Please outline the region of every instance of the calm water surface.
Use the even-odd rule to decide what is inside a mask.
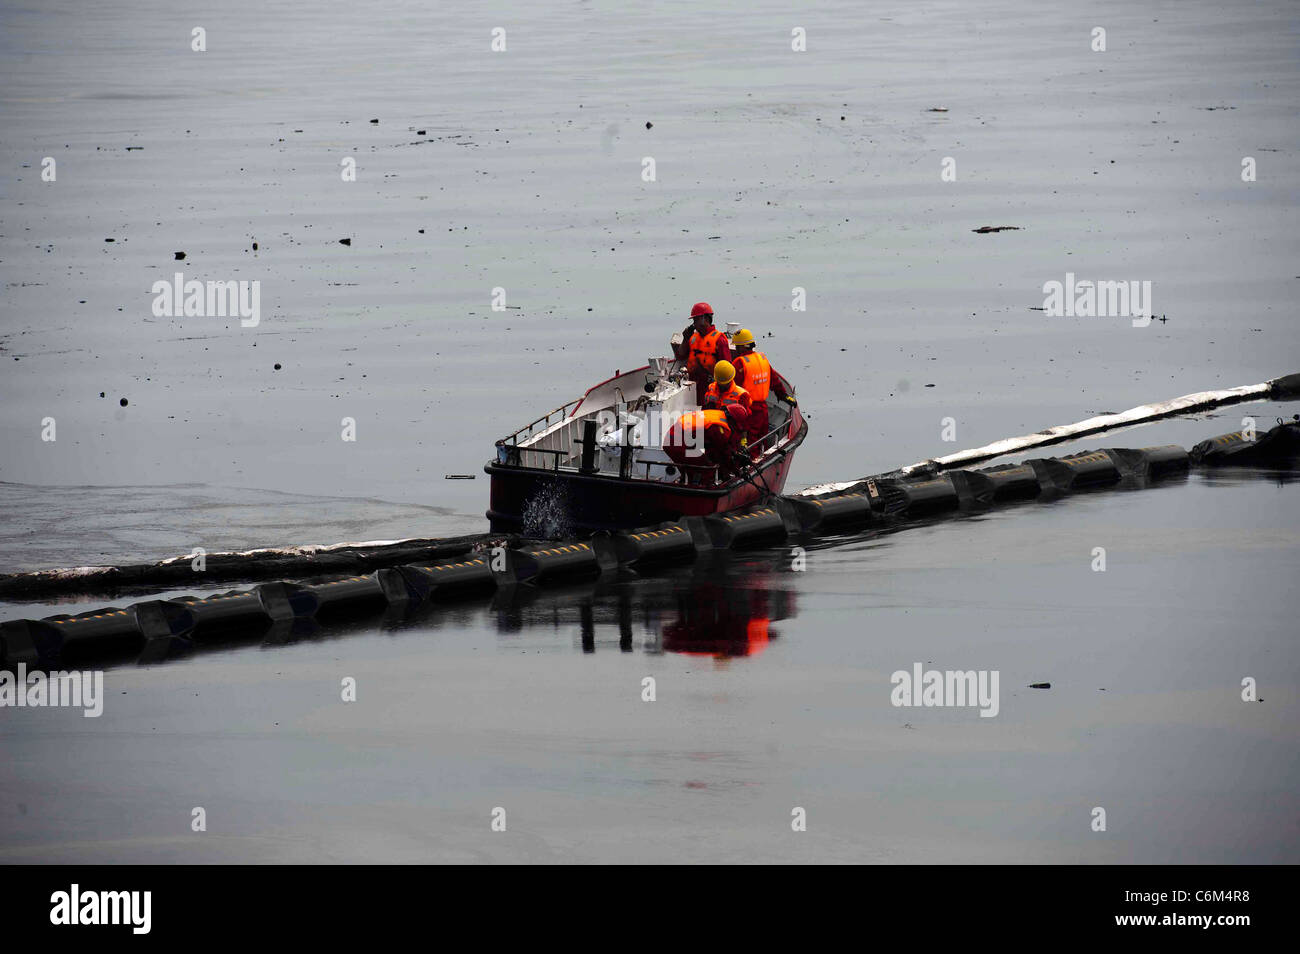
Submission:
[[[1127,2],[1024,2],[756,3],[716,10],[697,3],[377,4],[231,2],[200,14],[150,0],[125,6],[61,1],[0,8],[0,549],[0,569],[130,562],[190,551],[447,534],[482,529],[491,441],[656,353],[698,299],[753,329],[812,417],[790,486],[842,480],[1105,411],[1300,370],[1295,328],[1300,24],[1294,3]],[[798,573],[785,550],[393,619],[244,643],[161,666],[110,668],[102,718],[61,710],[0,710],[0,861],[730,861],[1293,862],[1300,860],[1296,621],[1300,526],[1295,483],[1244,472],[1011,508],[872,538],[818,541]],[[1044,318],[1042,284],[1065,276],[1152,281],[1160,322]],[[914,665],[1000,672],[1000,712],[892,707],[889,675]],[[152,315],[152,284],[180,270],[189,278],[262,282],[262,322]],[[1089,446],[1190,443],[1297,407],[1256,405],[1092,441]],[[0,605],[0,619],[103,605],[80,597],[55,606]],[[189,29],[208,29],[208,53],[189,51]],[[495,25],[507,27],[509,52],[489,52]],[[1108,28],[1108,52],[1089,50],[1095,24]],[[1240,701],[1245,677],[1257,678],[1262,702]],[[790,51],[791,27],[807,29],[808,52]],[[1240,181],[1242,157],[1258,160],[1257,182]],[[57,182],[40,181],[43,157],[57,158]],[[190,832],[194,807],[207,810],[208,832]],[[507,832],[489,830],[493,808],[507,810]],[[357,159],[357,182],[340,180],[343,158]],[[343,417],[357,421],[357,442],[339,439]],[[807,810],[807,832],[790,831],[793,808]],[[357,680],[357,702],[339,700],[344,678]],[[945,419],[956,421],[956,446],[939,442]],[[1106,809],[1107,832],[1090,831],[1094,807]],[[645,156],[657,159],[657,182],[640,179]],[[957,181],[940,181],[943,158],[956,159]]]
[[[952,520],[883,536],[822,541],[807,552],[807,570],[792,572],[789,551],[752,552],[615,582],[543,589],[323,630],[286,644],[258,641],[161,665],[108,669],[105,714],[94,720],[68,710],[9,710],[0,724],[0,857],[12,862],[281,861],[723,861],[1294,862],[1300,855],[1297,723],[1296,579],[1300,569],[1297,484],[1283,475],[1237,471],[1135,492],[1100,493]],[[889,674],[919,662],[927,668],[1000,671],[1000,714],[982,719],[975,709],[894,708]],[[208,832],[189,832],[192,807],[207,809]],[[1242,678],[1256,678],[1261,702],[1241,701]],[[807,810],[808,831],[790,831],[792,808]],[[357,680],[357,702],[340,701],[343,678]],[[489,830],[495,807],[507,810],[507,832]],[[1107,810],[1107,832],[1089,830],[1096,806]],[[1107,571],[1091,570],[1096,546],[1107,549]],[[656,680],[656,702],[641,701],[644,678]]]

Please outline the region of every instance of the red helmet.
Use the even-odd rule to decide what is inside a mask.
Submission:
[[[712,317],[713,311],[710,305],[706,302],[697,302],[692,308],[691,313],[691,317],[705,316]]]

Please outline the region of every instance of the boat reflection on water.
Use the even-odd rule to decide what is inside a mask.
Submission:
[[[788,556],[751,555],[744,559],[724,554],[702,554],[692,566],[663,571],[654,577],[630,575],[615,581],[590,582],[550,588],[517,587],[511,592],[499,592],[491,607],[499,634],[512,635],[544,627],[557,631],[576,629],[582,652],[593,653],[599,648],[617,648],[620,652],[681,653],[723,659],[758,655],[780,634],[772,624],[796,616],[796,593],[788,584]]]
[[[327,619],[297,618],[206,634],[183,653],[144,657],[136,647],[114,647],[93,659],[101,666],[161,663],[258,646],[264,651],[282,651],[301,644],[342,640],[377,633],[393,636],[427,636],[447,632],[496,634],[503,648],[547,652],[568,644],[586,653],[615,648],[622,652],[698,654],[724,659],[757,655],[779,634],[771,624],[797,615],[787,550],[700,553],[693,564],[648,569],[643,573],[625,569],[594,579],[579,579],[568,582],[548,581],[545,586],[520,584],[490,591],[474,589],[413,605],[390,605],[378,611],[370,604],[331,614]]]
[[[679,616],[664,625],[662,631],[663,651],[721,658],[757,655],[766,648],[771,638],[780,634],[771,627],[773,620],[786,619],[793,615],[794,600],[792,591],[744,588],[740,589],[704,584],[689,593],[679,594]]]

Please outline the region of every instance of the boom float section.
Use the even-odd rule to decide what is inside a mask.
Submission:
[[[457,540],[457,555],[441,560],[384,567],[373,572],[305,582],[274,582],[211,596],[144,600],[133,605],[0,623],[0,666],[54,670],[99,661],[156,662],[189,652],[207,641],[221,642],[234,633],[271,640],[339,618],[353,618],[376,612],[405,612],[417,605],[471,599],[480,594],[654,570],[655,565],[692,563],[701,552],[772,546],[826,534],[841,534],[893,527],[958,511],[984,510],[1008,503],[1122,486],[1136,488],[1186,474],[1190,467],[1283,462],[1293,467],[1300,452],[1300,416],[1256,436],[1236,432],[1204,441],[1189,453],[1177,445],[1099,450],[986,468],[909,477],[898,472],[865,479],[827,493],[773,497],[746,510],[559,542],[480,539],[472,546]]]

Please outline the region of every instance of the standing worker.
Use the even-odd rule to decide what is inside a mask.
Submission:
[[[730,346],[725,335],[714,327],[712,307],[706,302],[699,302],[694,305],[691,311],[692,324],[683,331],[683,340],[677,348],[676,359],[685,362],[689,378],[696,383],[696,403],[702,405],[706,391],[713,379],[714,367],[718,361],[731,360]]]
[[[753,334],[747,329],[741,329],[733,335],[732,342],[736,348],[735,365],[735,384],[746,391],[751,399],[748,436],[750,445],[757,445],[769,427],[768,396],[770,392],[793,407],[798,406],[793,391],[781,376],[773,370],[766,356],[757,351]]]

